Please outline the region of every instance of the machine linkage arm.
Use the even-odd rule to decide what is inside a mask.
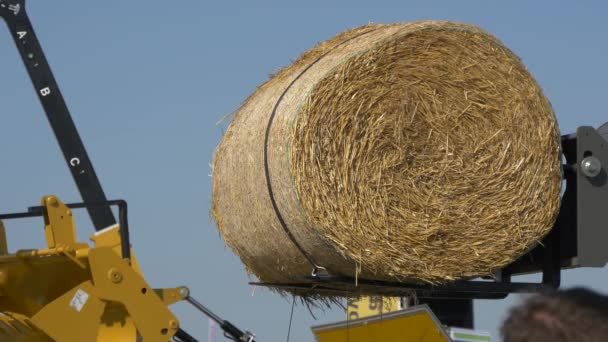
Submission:
[[[208,317],[217,323],[224,332],[225,337],[234,341],[241,342],[255,342],[255,335],[248,331],[244,331],[244,332],[228,321],[223,319],[214,313],[198,301],[190,296],[190,292],[187,288],[183,288],[182,297],[189,303]],[[184,339],[183,342],[197,341],[193,340]],[[175,335],[179,337],[179,333]]]
[[[97,231],[113,225],[116,221],[110,208],[98,178],[64,100],[58,85],[54,77],[25,9],[25,0],[0,0],[0,17],[5,20],[33,85],[51,126],[80,193],[85,203],[98,205],[86,207]]]

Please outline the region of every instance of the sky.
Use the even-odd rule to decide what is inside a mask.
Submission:
[[[223,116],[234,111],[245,98],[275,70],[292,62],[302,51],[344,30],[369,23],[405,22],[425,19],[454,20],[477,25],[496,35],[521,58],[543,88],[554,107],[562,133],[569,133],[583,125],[598,126],[608,119],[605,101],[608,91],[606,57],[608,53],[608,3],[604,1],[401,1],[188,1],[27,1],[28,12],[108,197],[128,200],[132,244],[148,283],[154,287],[189,286],[194,297],[241,328],[255,331],[259,341],[286,341],[292,300],[248,285],[249,278],[238,258],[226,247],[210,218],[211,188],[210,161],[227,123],[216,124]],[[54,193],[66,202],[79,201],[79,196],[7,29],[0,29],[0,98],[2,117],[0,124],[0,150],[2,154],[0,185],[0,212],[16,212],[38,203],[41,196]],[[346,317],[340,308],[314,312],[316,319],[301,305],[295,308],[290,341],[313,341],[310,326],[342,320]],[[7,223],[10,250],[44,247],[43,222],[33,219]],[[475,301],[476,326],[495,335],[509,307],[520,301],[516,295],[500,301]],[[607,292],[608,272],[605,268],[564,271],[564,287],[583,285]],[[207,319],[183,302],[172,307],[184,328],[204,342],[207,338]],[[85,241],[93,230],[84,213],[77,217],[79,237]]]

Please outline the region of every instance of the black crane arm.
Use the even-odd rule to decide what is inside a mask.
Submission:
[[[0,17],[4,19],[7,24],[40,101],[79,191],[84,203],[88,204],[87,209],[96,230],[100,230],[116,224],[116,220],[112,212],[98,178],[73,121],[63,97],[40,45],[25,9],[25,0],[0,0]]]

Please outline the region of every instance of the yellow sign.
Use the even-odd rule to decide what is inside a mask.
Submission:
[[[347,303],[347,319],[351,320],[393,312],[400,309],[400,298],[396,297],[390,297],[373,296],[369,297],[348,298]]]
[[[430,342],[449,342],[450,340],[442,326],[426,304],[414,307],[385,314],[361,318],[354,320],[349,320],[342,322],[313,327],[311,327],[317,342],[383,342],[387,341],[396,342],[407,342],[411,341]]]

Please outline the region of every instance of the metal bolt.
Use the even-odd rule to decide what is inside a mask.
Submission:
[[[179,323],[175,320],[170,320],[169,323],[169,327],[174,330],[177,330],[179,327]]]
[[[188,288],[186,287],[181,287],[179,291],[180,296],[183,298],[188,298],[190,293]]]
[[[67,216],[72,216],[72,214],[71,210],[67,210],[66,213]]]
[[[597,157],[593,156],[589,156],[584,158],[581,162],[581,169],[584,175],[588,177],[596,177],[601,172],[602,166],[601,162],[600,161]]]
[[[108,272],[108,276],[111,281],[116,284],[121,282],[123,278],[123,276],[121,272],[114,268],[111,268]]]
[[[52,196],[48,196],[46,200],[48,205],[56,206],[58,203],[56,198]]]

